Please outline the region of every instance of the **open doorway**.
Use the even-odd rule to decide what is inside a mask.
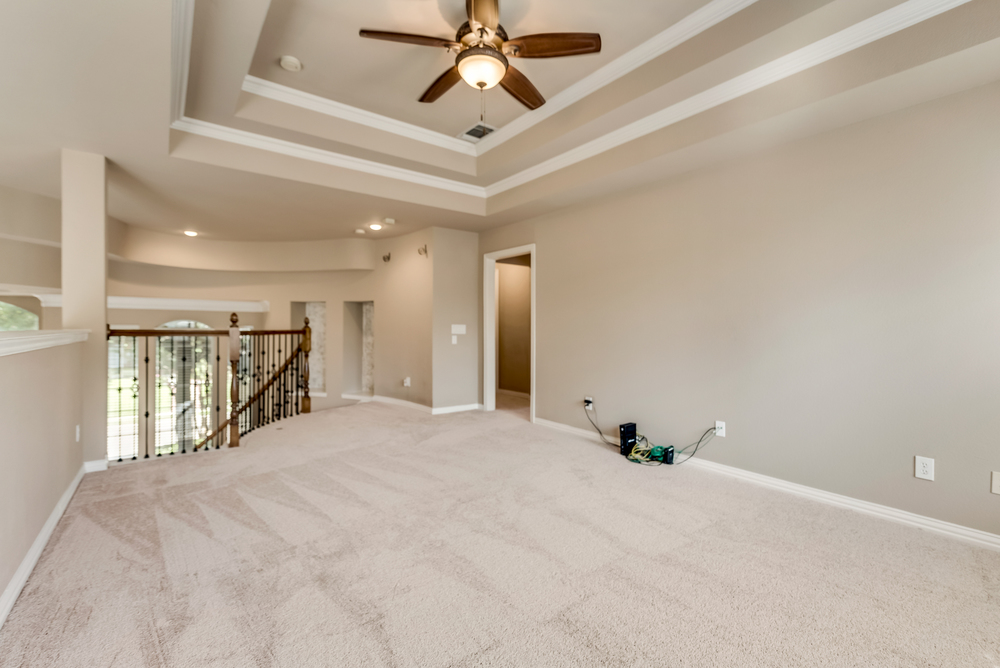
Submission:
[[[534,244],[490,253],[484,255],[484,409],[517,408],[518,404],[527,406],[528,420],[535,422],[535,250]]]

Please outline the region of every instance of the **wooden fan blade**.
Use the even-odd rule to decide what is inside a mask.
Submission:
[[[470,23],[476,22],[495,31],[499,23],[499,11],[498,0],[466,0],[467,15]]]
[[[435,101],[439,98],[452,87],[461,79],[457,66],[453,66],[438,78],[426,91],[419,100],[421,103],[430,103]]]
[[[530,35],[512,39],[504,43],[503,52],[507,55],[524,58],[535,58],[558,57],[601,52],[601,38],[599,34],[593,33],[546,33]]]
[[[457,49],[460,45],[458,42],[434,37],[392,32],[368,30],[363,29],[359,31],[359,35],[365,38],[383,40],[424,46],[441,47],[448,49]]]
[[[545,103],[545,99],[529,80],[519,71],[512,66],[508,66],[506,74],[499,84],[516,99],[530,109],[534,110],[541,106]]]

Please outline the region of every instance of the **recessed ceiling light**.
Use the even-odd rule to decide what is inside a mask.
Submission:
[[[280,58],[279,61],[280,66],[284,69],[291,72],[297,72],[301,71],[303,67],[301,61],[296,57],[289,55],[285,55]]]
[[[364,234],[367,232],[363,229],[359,228],[355,230],[356,235],[357,234]]]
[[[382,229],[382,225],[378,223],[374,223],[370,224],[370,229],[377,231],[381,229]]]
[[[185,235],[190,237],[194,237],[198,236],[198,232],[191,230],[187,230],[183,232]]]

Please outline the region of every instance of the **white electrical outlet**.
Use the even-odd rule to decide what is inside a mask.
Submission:
[[[403,386],[406,387],[410,387],[411,385],[411,377],[407,377],[403,379]]]
[[[584,403],[585,405],[586,410],[591,411],[593,410],[593,398],[591,397],[585,397]]]
[[[934,480],[934,459],[919,456],[915,456],[915,478],[924,479],[932,481]]]
[[[991,493],[1000,495],[1000,471],[993,471],[991,479]]]
[[[715,435],[721,437],[726,437],[726,425],[724,421],[716,421],[715,431]]]

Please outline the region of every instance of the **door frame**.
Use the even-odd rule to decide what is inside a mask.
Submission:
[[[536,397],[536,244],[530,244],[484,254],[483,295],[483,402],[484,410],[489,411],[496,409],[497,372],[497,334],[496,265],[497,260],[524,255],[530,255],[530,308],[531,314],[530,337],[530,407],[529,418],[531,422],[535,423]]]

